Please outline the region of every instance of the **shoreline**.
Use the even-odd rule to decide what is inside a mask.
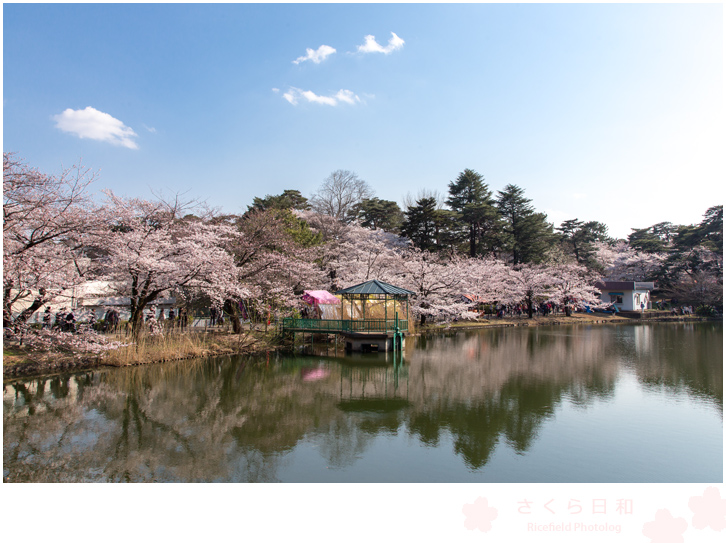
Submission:
[[[28,352],[3,345],[3,379],[15,379],[89,370],[102,367],[117,368],[172,362],[207,357],[260,354],[280,350],[284,350],[284,346],[272,342],[274,335],[269,333],[256,343],[242,345],[237,337],[231,334],[217,336],[215,340],[221,340],[221,344],[206,346],[199,352],[174,357],[150,358],[146,360],[121,363],[99,358],[80,358],[68,353]],[[569,317],[563,315],[527,317],[495,317],[481,321],[426,325],[417,328],[411,336],[522,326],[526,327],[560,325],[645,324],[655,322],[723,322],[713,318],[694,316],[674,316],[647,318],[632,318],[615,315],[599,314],[594,315],[576,313]]]
[[[530,319],[524,316],[520,317],[494,317],[481,321],[462,321],[441,325],[425,325],[417,330],[413,335],[418,335],[428,333],[475,330],[502,327],[565,325],[620,324],[644,324],[656,322],[723,322],[719,319],[693,315],[681,316],[664,316],[640,318],[615,315],[574,313],[569,317],[562,315],[546,316],[535,316]]]
[[[121,361],[116,359],[122,352],[128,356],[132,349],[138,351],[133,347],[112,352],[106,357],[82,357],[66,352],[33,352],[3,345],[3,380],[59,374],[66,372],[76,372],[99,368],[120,368],[164,363],[210,357],[255,354],[275,351],[280,346],[272,343],[273,335],[245,334],[239,335],[223,332],[217,332],[206,335],[200,334],[196,336],[184,334],[165,338],[167,345],[159,346],[144,344],[142,350],[149,353],[141,359]],[[197,341],[196,345],[188,345]]]

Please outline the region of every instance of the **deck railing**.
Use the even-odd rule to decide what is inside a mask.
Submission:
[[[391,319],[386,320],[382,319],[350,320],[312,319],[284,318],[282,322],[283,330],[296,331],[305,331],[325,333],[344,332],[374,333],[395,332],[396,321]],[[408,321],[398,319],[398,330],[405,333],[408,328]]]

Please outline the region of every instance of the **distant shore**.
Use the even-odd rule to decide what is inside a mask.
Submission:
[[[104,367],[121,367],[169,362],[193,358],[264,353],[284,348],[274,341],[274,332],[247,335],[242,342],[237,335],[220,333],[207,336],[203,341],[190,341],[191,336],[181,335],[170,341],[162,348],[148,347],[140,354],[138,349],[126,348],[132,356],[125,361],[115,354],[103,358],[93,357],[79,357],[69,353],[37,352],[25,351],[16,347],[4,345],[3,362],[3,377],[8,379],[55,374]],[[417,326],[414,335],[434,334],[444,332],[479,330],[491,328],[523,326],[619,324],[644,324],[654,322],[706,322],[714,319],[692,315],[680,316],[660,316],[641,319],[601,313],[574,313],[569,317],[560,315],[525,317],[493,317],[489,319]]]
[[[604,313],[574,313],[569,317],[564,315],[534,316],[530,319],[525,316],[497,318],[493,316],[487,319],[474,321],[467,321],[463,320],[451,323],[426,325],[417,327],[416,333],[433,333],[443,331],[476,330],[498,327],[533,326],[592,324],[643,324],[655,322],[699,322],[714,321],[714,319],[695,315],[668,315],[650,316],[646,314],[645,318],[636,318]]]

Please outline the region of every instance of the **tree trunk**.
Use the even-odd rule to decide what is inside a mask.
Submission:
[[[470,225],[470,235],[469,233],[470,241],[470,257],[474,258],[476,255],[476,231],[474,225]]]
[[[240,323],[240,319],[239,308],[237,304],[232,300],[225,300],[223,309],[227,316],[230,320],[232,325],[233,331],[236,334],[242,334],[242,327]]]
[[[133,337],[138,338],[140,334],[143,323],[143,310],[144,306],[137,306],[133,311],[130,317],[130,323]]]

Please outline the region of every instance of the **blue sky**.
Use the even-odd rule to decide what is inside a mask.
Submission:
[[[707,207],[723,203],[724,160],[723,9],[720,4],[681,5],[499,4],[374,4],[68,5],[4,4],[3,9],[3,147],[50,174],[79,161],[100,173],[96,186],[131,196],[151,197],[151,190],[182,191],[229,212],[243,212],[255,197],[296,188],[309,197],[333,169],[353,170],[373,187],[378,197],[397,201],[424,188],[446,193],[448,183],[467,167],[479,171],[494,192],[514,183],[557,225],[570,218],[603,221],[617,237],[661,221],[688,224],[700,221]]]

